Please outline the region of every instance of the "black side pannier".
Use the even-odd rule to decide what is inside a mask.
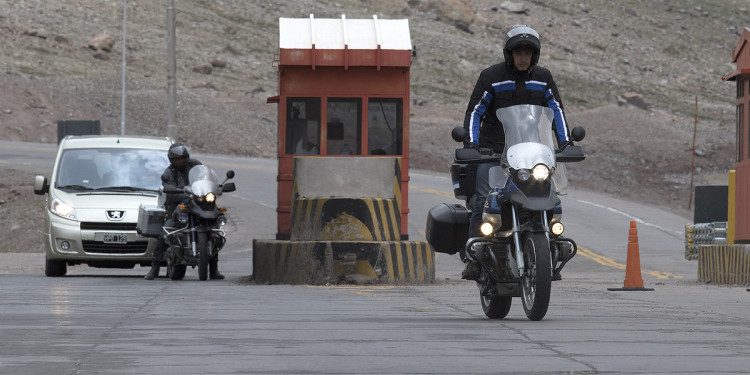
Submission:
[[[476,182],[477,164],[463,164],[454,162],[451,166],[451,176],[455,198],[462,200],[466,200],[473,195],[474,195]]]
[[[159,237],[162,232],[162,227],[165,221],[165,212],[164,208],[156,206],[148,206],[140,205],[139,208],[138,221],[136,226],[136,230],[139,235],[146,237]]]
[[[443,203],[430,209],[428,214],[426,228],[426,239],[434,251],[449,254],[454,254],[463,248],[468,238],[470,211],[460,204],[449,204]]]

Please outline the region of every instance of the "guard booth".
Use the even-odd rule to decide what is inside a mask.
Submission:
[[[734,194],[734,202],[729,202],[730,208],[730,216],[729,220],[735,243],[750,243],[750,28],[745,27],[742,32],[738,43],[732,54],[732,62],[736,64],[736,70],[722,77],[723,80],[736,82],[736,157],[735,169],[733,179],[730,172],[730,179],[735,181],[730,187],[730,199]]]
[[[434,280],[433,252],[425,242],[408,241],[409,121],[411,46],[408,20],[352,19],[317,19],[312,15],[308,18],[279,18],[279,54],[277,58],[279,95],[267,100],[278,105],[278,144],[277,231],[275,240],[254,240],[254,277],[257,282],[322,283],[344,278],[405,282]]]
[[[686,259],[698,259],[698,281],[730,285],[750,285],[750,28],[745,27],[735,48],[732,52],[732,62],[736,64],[736,70],[722,77],[723,81],[732,81],[736,83],[736,135],[735,170],[729,172],[728,185],[726,243],[715,241],[718,232],[712,225],[692,228],[686,227]],[[707,244],[698,244],[703,237],[713,238]]]

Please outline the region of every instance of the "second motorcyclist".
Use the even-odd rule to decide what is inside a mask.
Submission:
[[[515,25],[506,33],[503,53],[505,61],[488,67],[481,72],[468,103],[463,126],[468,130],[469,138],[465,143],[465,147],[492,149],[494,153],[502,153],[505,144],[503,125],[497,118],[495,113],[497,109],[520,104],[533,104],[551,108],[554,113],[554,126],[559,146],[570,139],[569,131],[557,87],[549,70],[536,65],[539,59],[541,45],[538,32],[525,25]],[[477,169],[474,202],[470,218],[469,237],[481,236],[480,229],[483,204],[490,190],[489,179],[489,169],[498,164],[487,163],[478,165]],[[462,279],[477,280],[479,272],[479,266],[461,251],[461,259],[466,265],[462,275]]]
[[[178,188],[182,188],[189,184],[188,173],[193,166],[202,165],[200,161],[190,158],[189,149],[184,143],[173,143],[168,150],[168,156],[170,164],[164,172],[162,179],[164,187]],[[145,279],[152,280],[158,276],[160,269],[160,265],[164,260],[166,251],[169,246],[163,233],[158,239],[158,242],[154,250],[152,264],[150,271],[145,275]],[[164,227],[174,227],[176,223],[172,220],[173,213],[179,203],[185,198],[183,195],[169,194],[166,198],[164,205],[166,216]],[[209,264],[209,279],[224,279],[224,275],[218,271],[218,257],[214,257]]]

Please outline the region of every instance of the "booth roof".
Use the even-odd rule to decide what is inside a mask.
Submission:
[[[383,20],[374,15],[372,19],[346,19],[344,15],[339,19],[316,19],[311,13],[310,18],[279,18],[279,43],[280,49],[358,49],[363,50],[368,49],[375,50],[379,48],[387,50],[411,50],[412,46],[410,38],[408,19]]]

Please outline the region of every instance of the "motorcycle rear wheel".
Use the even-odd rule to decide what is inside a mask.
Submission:
[[[522,287],[522,298],[524,310],[528,318],[533,321],[538,321],[544,318],[548,309],[551,289],[551,275],[552,277],[550,254],[550,245],[545,233],[528,233],[524,235],[523,245],[523,254],[525,266],[525,272],[521,281]]]
[[[480,296],[482,308],[486,316],[491,319],[501,319],[507,316],[511,306],[512,302],[512,297],[508,296]]]
[[[208,270],[209,260],[208,247],[207,234],[205,231],[196,233],[197,241],[197,246],[199,254],[199,260],[198,271],[200,280],[207,280],[208,276]]]

